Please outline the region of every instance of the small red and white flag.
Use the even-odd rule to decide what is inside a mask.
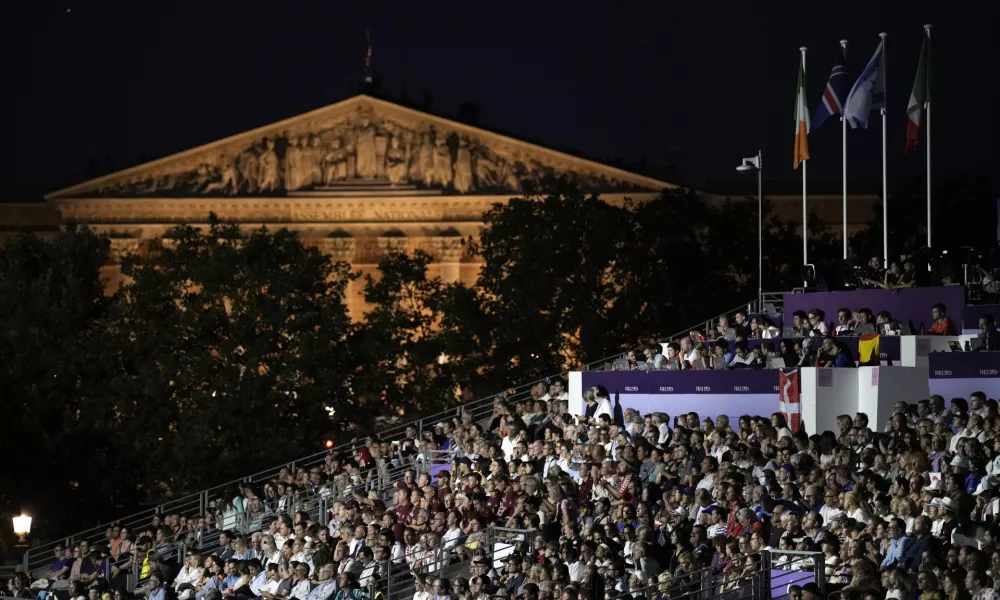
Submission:
[[[796,369],[789,372],[779,371],[779,389],[780,411],[785,418],[789,428],[793,433],[797,432],[801,427],[801,407],[799,385],[799,371]]]

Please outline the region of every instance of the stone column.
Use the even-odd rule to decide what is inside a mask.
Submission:
[[[436,237],[432,238],[440,267],[440,276],[443,283],[456,283],[460,281],[461,262],[464,252],[463,238],[459,236],[448,236],[444,237]]]

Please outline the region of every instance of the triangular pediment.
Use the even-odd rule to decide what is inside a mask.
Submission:
[[[46,200],[93,197],[167,197],[342,195],[410,195],[519,193],[530,183],[554,177],[571,180],[587,191],[607,193],[646,192],[677,186],[368,96],[361,95],[298,116],[66,188],[47,195]]]

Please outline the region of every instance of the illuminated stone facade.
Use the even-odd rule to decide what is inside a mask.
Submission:
[[[363,274],[375,274],[378,259],[389,251],[423,249],[434,258],[430,274],[451,282],[474,283],[481,264],[467,254],[467,241],[479,235],[485,210],[521,192],[526,184],[554,177],[566,179],[615,203],[627,197],[642,201],[673,185],[362,95],[280,122],[60,190],[46,196],[45,203],[0,205],[0,230],[53,231],[66,222],[82,223],[112,238],[112,257],[105,271],[112,291],[121,282],[117,262],[125,252],[145,253],[150,241],[176,225],[205,223],[210,212],[246,227],[288,227],[338,260],[348,261]],[[359,295],[362,281],[355,281],[348,295],[348,305],[355,316],[365,307]]]

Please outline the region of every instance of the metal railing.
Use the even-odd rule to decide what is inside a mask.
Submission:
[[[227,493],[242,485],[272,481],[282,469],[294,470],[323,464],[328,455],[352,451],[364,445],[364,439],[355,440],[295,460],[280,464],[265,470],[206,489],[200,492],[165,502],[156,506],[74,534],[32,547],[25,552],[21,566],[22,570],[29,571],[46,566],[51,560],[53,550],[58,544],[71,545],[84,540],[92,543],[104,541],[108,529],[114,526],[125,526],[132,529],[149,525],[154,516],[174,515],[196,518],[205,514],[212,503],[224,502],[232,499]],[[414,427],[420,437],[424,430],[439,422],[468,414],[474,422],[480,422],[492,416],[494,403],[498,401],[513,402],[529,398],[532,387],[553,377],[565,377],[567,370],[556,374],[543,378],[408,422],[388,427],[377,434],[380,439],[390,439],[403,434],[408,427]],[[753,312],[763,306],[763,300],[776,294],[765,294],[722,314],[729,314],[737,310],[745,308]],[[584,365],[583,370],[592,370],[625,355],[620,352],[609,357]],[[686,332],[701,327],[709,329],[721,314],[682,331]]]
[[[738,556],[728,569],[723,565],[715,565],[684,573],[674,573],[666,572],[658,577],[656,582],[647,584],[637,589],[605,589],[604,600],[630,600],[641,595],[649,599],[662,598],[693,600],[707,600],[716,596],[726,600],[752,599],[757,600],[767,600],[785,597],[789,586],[814,582],[820,587],[821,593],[825,593],[825,563],[822,553],[775,550],[766,549],[754,554]],[[583,587],[581,596],[600,597],[590,585]],[[605,577],[605,581],[614,582],[613,578]]]
[[[437,547],[432,550],[420,550],[405,556],[403,561],[386,560],[378,564],[376,575],[366,579],[364,570],[360,583],[368,598],[375,598],[378,593],[383,594],[386,600],[406,600],[425,587],[430,587],[429,579],[441,577],[468,576],[472,561],[480,557],[490,557],[492,567],[515,549],[517,543],[529,541],[536,530],[522,530],[489,526],[477,534],[466,534],[457,539],[450,548]]]

